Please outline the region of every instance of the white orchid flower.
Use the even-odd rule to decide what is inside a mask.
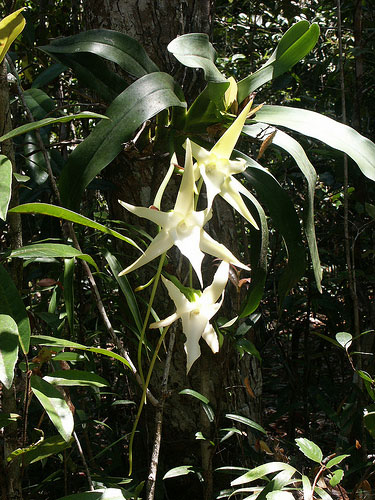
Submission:
[[[187,374],[192,365],[199,357],[201,353],[199,341],[202,336],[214,353],[219,352],[219,342],[215,331],[210,321],[220,308],[222,304],[224,296],[224,290],[228,280],[229,264],[223,261],[218,268],[215,274],[212,284],[205,289],[200,295],[195,294],[194,301],[190,302],[177,286],[167,279],[162,277],[164,283],[172,300],[173,300],[176,306],[176,312],[167,318],[158,322],[151,324],[149,328],[158,328],[168,326],[178,319],[182,318],[183,331],[186,337],[185,348],[187,356]]]
[[[119,276],[126,274],[146,264],[170,249],[175,244],[183,254],[188,258],[199,279],[201,286],[203,286],[201,270],[201,265],[205,252],[241,268],[248,270],[250,269],[243,264],[223,245],[217,242],[204,231],[203,227],[212,216],[211,210],[194,211],[194,193],[195,181],[190,140],[186,141],[186,155],[184,172],[174,209],[168,213],[150,208],[134,206],[119,200],[120,204],[129,211],[140,217],[146,218],[157,224],[162,228],[142,256],[137,259],[134,263],[121,272]]]
[[[219,194],[230,204],[247,220],[258,229],[257,224],[250,213],[240,194],[242,185],[239,181],[232,176],[235,174],[242,173],[246,167],[246,163],[244,159],[230,160],[231,155],[240,135],[246,119],[251,107],[252,102],[251,100],[241,113],[213,147],[210,151],[192,142],[191,143],[193,157],[197,160],[197,168],[202,176],[206,186],[208,205],[209,210],[216,195]]]

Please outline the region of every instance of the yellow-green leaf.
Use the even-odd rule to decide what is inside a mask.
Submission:
[[[22,15],[23,7],[4,18],[0,23],[0,62],[3,60],[10,46],[17,37],[22,31],[25,25],[25,20]]]

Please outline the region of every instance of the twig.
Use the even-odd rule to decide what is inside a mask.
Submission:
[[[170,330],[170,335],[168,349],[164,367],[163,377],[161,389],[160,403],[157,409],[155,417],[155,435],[149,471],[146,489],[146,500],[153,500],[154,498],[159,457],[162,433],[163,415],[165,401],[168,395],[168,384],[169,374],[172,356],[175,340],[175,332],[176,328],[174,324]]]
[[[94,487],[92,481],[91,475],[85,458],[81,444],[75,431],[74,430],[73,434],[78,450],[82,460],[83,465],[85,469],[86,474],[89,485],[90,491],[94,491]]]

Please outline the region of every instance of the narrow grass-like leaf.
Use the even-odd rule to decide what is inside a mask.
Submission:
[[[55,118],[47,118],[26,124],[16,128],[4,135],[0,137],[0,143],[11,138],[24,134],[33,130],[57,123],[63,123],[68,122],[75,119],[94,119],[98,118],[102,119],[106,119],[107,117],[103,115],[87,111],[72,115],[68,115]]]
[[[95,229],[109,235],[122,240],[140,250],[140,248],[132,239],[128,238],[120,233],[75,212],[61,207],[45,203],[27,203],[13,208],[9,211],[19,213],[37,213],[59,218],[88,227]]]
[[[9,390],[13,382],[14,375],[14,371],[18,356],[19,336],[17,324],[11,316],[4,314],[0,314],[0,382]]]
[[[321,488],[316,486],[314,490],[314,493],[317,493],[322,500],[333,500],[331,496],[331,495],[328,494],[327,491]]]
[[[24,354],[28,353],[30,341],[30,335],[31,333],[29,320],[26,309],[17,289],[17,288],[12,279],[3,266],[0,263],[0,314],[5,314],[11,316],[17,324],[21,348]]]
[[[268,105],[264,105],[257,113],[254,120],[258,122],[263,122],[278,126],[283,126],[319,140],[331,147],[345,153],[354,160],[365,176],[372,180],[375,180],[375,144],[350,127],[318,113],[297,108]]]
[[[286,463],[280,462],[272,462],[270,463],[264,464],[253,469],[248,471],[247,473],[232,481],[230,486],[234,486],[251,482],[264,477],[272,473],[284,470],[296,471],[296,469],[290,465]]]
[[[225,417],[232,420],[239,422],[261,432],[265,434],[267,434],[267,433],[263,427],[252,420],[246,417],[240,416],[241,415],[230,414],[226,414]]]
[[[226,78],[218,69],[214,63],[216,56],[216,52],[209,40],[208,35],[203,33],[192,33],[188,34],[182,35],[170,42],[167,48],[176,58],[181,63],[188,67],[195,68],[199,68],[203,69],[205,78],[207,81],[214,82],[226,82]]]
[[[69,259],[64,259],[64,276],[63,281],[64,285],[64,291],[63,289],[65,306],[69,327],[71,334],[73,334],[74,330],[74,271],[75,261],[74,257]]]
[[[306,438],[298,438],[294,441],[296,441],[297,445],[302,453],[308,458],[318,463],[322,463],[323,456],[322,452],[319,446],[314,443]]]
[[[105,488],[107,489],[102,489],[86,492],[79,493],[59,498],[58,500],[124,500],[129,497],[124,496],[121,489],[113,488]]]
[[[189,395],[199,400],[203,403],[208,405],[209,403],[209,402],[208,398],[196,391],[191,389],[185,389],[179,392],[179,394],[185,395]]]
[[[308,477],[304,475],[302,475],[302,484],[303,490],[304,500],[311,500],[312,492],[312,487],[310,481]]]
[[[305,221],[305,231],[308,242],[316,283],[319,291],[321,291],[321,286],[322,272],[316,240],[314,218],[314,197],[317,175],[314,168],[301,145],[294,139],[280,130],[277,130],[272,140],[272,144],[277,146],[285,150],[293,157],[301,171],[305,177],[308,185],[308,200]],[[247,125],[242,129],[245,134],[255,138],[260,135],[263,141],[272,134],[276,130],[263,123],[258,123],[250,126]]]
[[[302,20],[294,25],[284,34],[277,47],[269,59],[261,68],[238,83],[238,101],[240,102],[252,92],[269,81],[284,73],[311,51],[318,39],[320,31],[319,26],[315,23],[311,25],[306,21]]]
[[[6,427],[6,426],[11,424],[12,422],[16,422],[21,416],[15,413],[0,413],[0,428]]]
[[[104,168],[121,152],[124,143],[130,139],[137,128],[144,122],[165,109],[175,106],[186,107],[181,91],[171,76],[165,73],[158,72],[146,75],[132,84],[113,101],[107,111],[107,116],[111,120],[104,120],[98,123],[92,132],[80,145],[75,148],[63,170],[60,180],[60,189],[62,200],[67,207],[72,208],[77,206],[84,190],[95,177]]]
[[[91,256],[82,253],[69,245],[53,243],[41,243],[29,245],[12,251],[11,250],[10,257],[15,258],[31,259],[38,258],[70,258],[75,257],[84,260],[93,266],[98,272],[98,268]]]
[[[66,442],[70,442],[74,427],[74,422],[72,413],[63,396],[60,391],[47,382],[41,379],[40,377],[32,375],[30,382],[33,392],[47,413],[57,430]]]
[[[71,369],[69,370],[57,370],[43,377],[43,381],[44,380],[53,385],[70,386],[78,386],[101,387],[105,387],[109,385],[105,379],[94,373],[89,372],[81,370],[75,370]]]
[[[84,345],[63,339],[46,336],[38,335],[33,335],[31,338],[33,344],[51,346],[70,347],[76,349],[92,352],[104,355],[110,357],[119,361],[129,368],[132,369],[128,361],[123,357],[111,351],[101,348],[84,346]]]
[[[267,500],[294,500],[295,498],[290,492],[284,491],[272,491],[274,492],[269,492],[266,497]]]
[[[125,275],[118,276],[120,272],[124,269],[114,255],[113,255],[108,251],[105,252],[105,257],[115,278],[121,289],[124,295],[134,321],[139,333],[141,332],[142,328],[142,321],[136,298],[134,293]]]
[[[9,159],[5,155],[0,155],[0,218],[5,221],[7,214],[9,203],[11,198],[12,176],[12,165]]]

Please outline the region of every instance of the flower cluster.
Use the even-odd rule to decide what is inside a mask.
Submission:
[[[224,245],[216,241],[203,229],[212,216],[212,204],[216,195],[220,195],[249,222],[257,227],[240,194],[246,195],[247,191],[233,175],[244,171],[246,167],[245,161],[241,159],[231,160],[230,157],[240,134],[250,109],[251,102],[241,113],[210,151],[209,151],[187,139],[185,145],[186,150],[184,172],[174,208],[167,213],[154,208],[138,207],[119,200],[120,204],[129,211],[140,217],[148,219],[160,226],[160,230],[147,249],[135,262],[122,271],[120,275],[126,274],[146,264],[169,250],[173,245],[177,246],[182,254],[188,258],[203,288],[201,265],[205,252],[222,260],[211,285],[202,292],[190,294],[189,298],[170,281],[162,277],[163,282],[176,306],[176,312],[169,317],[149,326],[155,328],[167,326],[179,318],[182,318],[183,331],[186,336],[185,348],[187,355],[187,372],[200,354],[199,340],[202,336],[215,354],[219,349],[217,336],[210,321],[222,305],[224,290],[228,280],[229,264],[248,270],[250,269],[238,260]],[[196,182],[201,176],[205,182],[207,195],[207,208],[200,211],[195,210],[194,195],[197,191]],[[197,162],[193,164],[193,156]]]

